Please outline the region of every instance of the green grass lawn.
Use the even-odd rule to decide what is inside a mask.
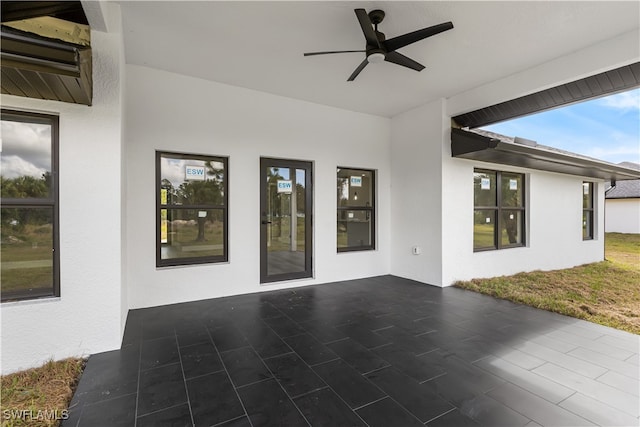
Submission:
[[[53,267],[53,233],[52,228],[49,224],[39,225],[28,224],[19,228],[5,224],[0,229],[2,244],[0,248],[0,258],[2,262],[0,278],[2,292],[16,291],[42,288],[46,289],[52,287]]]
[[[455,286],[566,315],[582,319],[634,333],[640,335],[640,235],[613,233],[607,233],[605,240],[605,261],[580,266],[568,269],[551,271],[538,271],[494,278],[457,282]]]

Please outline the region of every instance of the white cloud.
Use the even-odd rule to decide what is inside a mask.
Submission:
[[[634,90],[632,91],[624,92],[602,98],[600,101],[601,105],[606,107],[625,111],[634,110],[640,110],[640,90]]]
[[[40,179],[47,169],[40,168],[18,156],[12,155],[7,156],[3,154],[0,158],[0,170],[3,177],[10,179],[17,178],[23,176],[29,176]]]
[[[185,179],[185,160],[170,159],[163,157],[161,159],[161,164],[162,178],[170,181],[175,188],[179,187],[181,183],[183,183]]]
[[[2,168],[1,172],[4,177],[14,178],[18,176],[25,175],[40,177],[44,171],[50,170],[51,166],[51,125],[26,123],[3,120],[1,123],[2,145],[2,151],[0,155],[2,158]]]

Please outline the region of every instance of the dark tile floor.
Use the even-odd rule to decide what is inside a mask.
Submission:
[[[540,426],[638,425],[640,392],[638,358],[640,337],[627,333],[453,288],[436,288],[392,276],[365,279],[129,311],[122,349],[91,356],[71,405],[71,415],[63,426],[332,426]]]

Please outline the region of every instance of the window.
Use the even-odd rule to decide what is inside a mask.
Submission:
[[[524,175],[515,173],[475,169],[474,174],[474,250],[478,251],[523,246],[525,242],[524,235],[525,225],[524,191]]]
[[[583,240],[592,240],[594,237],[594,209],[593,196],[594,184],[591,182],[583,182],[583,203],[582,226],[582,230]]]
[[[1,198],[0,228],[1,286],[2,302],[60,295],[59,274],[58,199],[58,116],[3,110],[1,115],[2,149],[0,156],[0,176]]]
[[[157,239],[156,266],[166,266],[220,262],[228,261],[228,210],[228,159],[223,157],[157,152],[156,156],[157,206]]]
[[[344,168],[338,167],[337,173],[337,252],[367,250],[375,249],[375,172],[371,170]]]

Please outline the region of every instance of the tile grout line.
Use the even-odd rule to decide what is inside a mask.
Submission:
[[[297,399],[305,396],[315,392],[323,390],[330,387],[320,378],[325,385],[321,387],[316,388],[300,394],[298,395],[292,396],[287,393],[291,400]]]
[[[219,369],[219,370],[207,372],[203,374],[197,375],[192,377],[188,377],[188,379],[185,375],[185,380],[188,381],[190,381],[196,379],[202,378],[202,377],[214,374],[219,373],[224,371],[224,369]]]
[[[456,410],[458,410],[458,407],[454,405],[453,404],[453,408],[423,423],[425,425],[446,415]],[[449,403],[452,403],[448,401],[446,401]]]
[[[333,362],[337,361],[338,360],[342,360],[342,358],[338,356],[338,357],[332,359],[317,363],[313,364],[309,364],[307,365],[311,368],[318,366],[319,366]]]
[[[215,427],[220,426],[224,424],[229,423],[229,422],[238,420],[247,415],[241,415],[241,416],[220,422],[213,425],[210,427]],[[247,417],[248,419],[248,416]],[[195,427],[195,424],[194,425]]]
[[[389,363],[389,362],[384,359],[381,358],[380,360],[382,360],[387,365],[362,373],[360,374],[365,377],[370,374],[393,366]]]
[[[352,339],[348,336],[343,338],[342,338],[325,342],[318,340],[320,342],[324,345],[326,346],[332,344],[343,341],[349,340]],[[313,336],[317,339],[317,337]]]
[[[421,385],[424,384],[428,382],[444,376],[447,375],[447,372],[443,372],[443,373],[436,375],[428,379],[421,381],[417,382]]]
[[[297,354],[293,351],[288,352],[284,353],[283,353],[261,359],[264,361],[287,355],[293,354]],[[285,345],[289,345],[287,344],[285,343]],[[285,341],[283,340],[282,340],[283,342]]]
[[[140,387],[141,369],[141,365],[143,345],[143,326],[144,318],[142,318],[140,322],[140,332],[139,351],[138,370],[138,374],[136,390],[136,402],[134,416],[134,427],[137,427],[137,422],[139,405]]]
[[[246,410],[246,408],[239,395],[232,379],[225,364],[220,352],[215,344],[215,342],[212,337],[209,329],[207,326],[206,330],[208,334],[216,352],[220,360],[226,374],[238,399],[244,412],[244,414],[247,418],[251,427],[253,427],[253,424]],[[231,421],[227,420],[225,421]],[[238,418],[240,417],[235,417]]]
[[[286,397],[288,397],[291,404],[295,407],[298,412],[307,423],[309,427],[311,427],[311,423],[309,421],[302,412],[300,408],[296,404],[286,391],[276,376],[273,372],[260,356],[256,353],[256,354],[266,368],[272,376],[272,378],[280,388]],[[288,344],[283,338],[280,338],[282,342],[292,350],[294,354],[296,353]],[[304,362],[305,361],[296,354],[296,356]],[[284,354],[290,354],[289,352]],[[270,327],[269,325],[266,326]],[[254,351],[255,353],[255,348]]]
[[[371,381],[365,376],[369,374],[362,374],[362,376],[369,380],[369,383],[381,391],[388,398],[396,404],[401,408],[408,414],[415,419],[420,423],[425,424],[416,415],[403,405],[395,399],[389,394],[384,390],[372,381]],[[394,369],[393,365],[389,365],[389,366],[372,371],[370,372],[375,372],[384,369]],[[378,399],[381,400],[383,399]]]
[[[165,411],[166,410],[176,408],[182,405],[184,405],[184,402],[182,402],[177,404],[162,408],[162,409],[155,410],[151,412],[145,414],[139,417],[142,418]]]
[[[356,412],[361,409],[369,406],[379,402],[388,398],[390,399],[390,395],[389,397],[385,392],[385,395],[382,397],[367,403],[355,408],[353,408],[353,411]]]
[[[195,425],[193,414],[190,401],[186,377],[181,353],[178,339],[177,334],[174,326],[174,337],[177,348],[179,361],[183,378],[183,382],[185,389],[185,393],[189,410],[192,425]]]
[[[315,372],[311,366],[307,364],[308,368],[312,370],[321,380],[327,384],[327,388],[341,401],[343,402],[346,407],[347,408],[353,412],[366,426],[370,426],[369,425],[358,413],[353,409],[351,407],[343,398],[343,397],[334,390],[332,386],[325,381],[322,377]],[[302,358],[303,363],[306,363]],[[335,359],[338,360],[342,360],[340,359]],[[383,392],[385,395],[387,394]],[[312,393],[307,393],[310,394]]]

